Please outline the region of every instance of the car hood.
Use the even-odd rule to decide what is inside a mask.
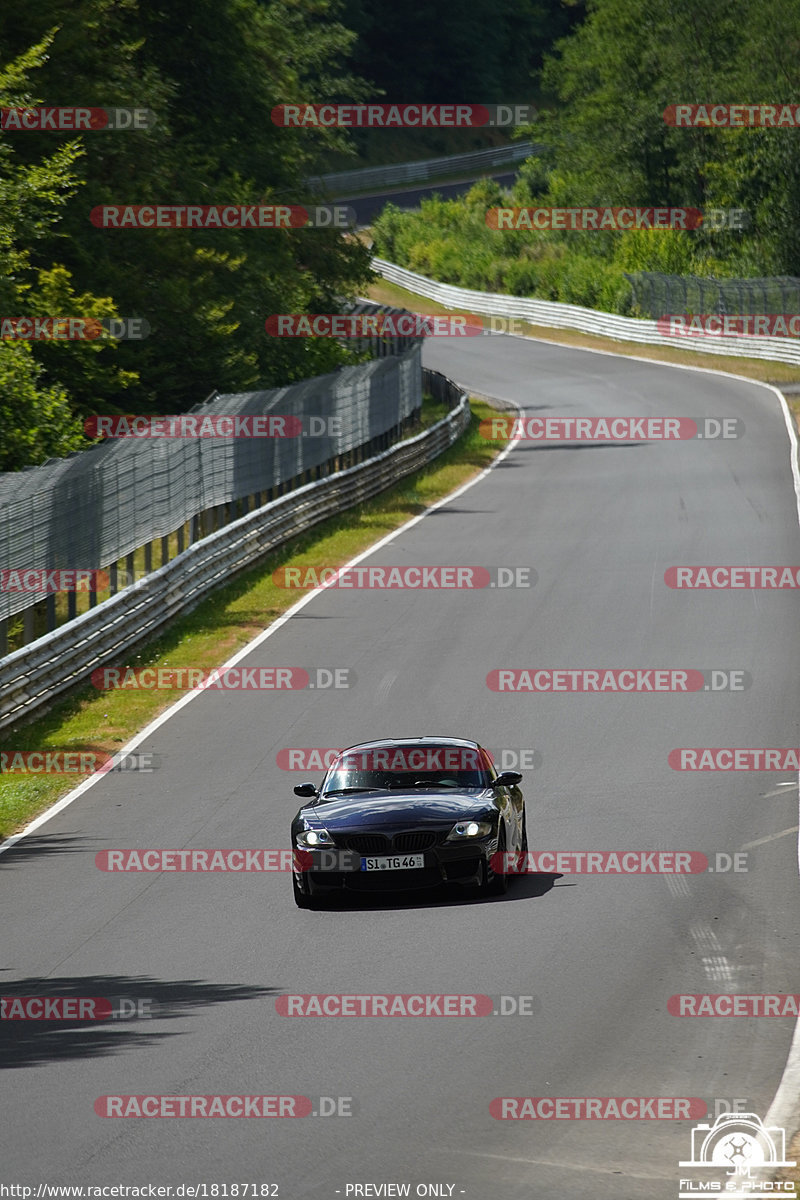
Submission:
[[[415,790],[410,792],[374,793],[370,795],[353,795],[302,809],[298,815],[313,824],[318,823],[332,832],[338,829],[381,830],[390,828],[436,826],[480,815],[497,808],[495,794],[491,789],[456,791],[446,793]]]

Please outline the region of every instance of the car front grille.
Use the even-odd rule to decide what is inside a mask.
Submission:
[[[416,831],[398,833],[391,837],[380,834],[358,834],[346,835],[342,840],[344,848],[363,855],[371,855],[388,854],[393,852],[402,853],[422,852],[433,847],[437,841],[437,836],[434,832]]]
[[[346,849],[362,854],[386,854],[390,852],[391,846],[389,839],[384,835],[374,835],[364,834],[362,835],[349,835],[344,840]]]
[[[410,832],[395,834],[392,840],[392,846],[393,850],[406,853],[423,851],[431,848],[436,844],[437,838],[435,833],[420,831],[422,832]]]

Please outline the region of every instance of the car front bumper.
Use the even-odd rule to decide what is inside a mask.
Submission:
[[[307,856],[308,868],[296,873],[301,890],[315,894],[345,890],[356,892],[408,891],[435,887],[449,882],[475,888],[484,882],[489,860],[497,847],[497,838],[474,839],[468,844],[439,845],[423,853],[424,867],[418,868],[368,871],[361,869],[361,855],[347,851],[328,852],[327,861],[323,856],[325,852],[311,851]]]

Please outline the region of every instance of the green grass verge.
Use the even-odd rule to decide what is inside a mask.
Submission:
[[[458,442],[429,466],[413,474],[369,502],[331,519],[279,548],[260,564],[209,596],[191,613],[178,619],[158,638],[138,647],[119,664],[138,670],[144,667],[197,667],[207,671],[219,666],[296,602],[301,592],[280,587],[271,577],[278,567],[289,565],[303,567],[340,566],[484,469],[506,442],[488,442],[478,432],[479,422],[496,411],[484,403],[472,401],[472,424]],[[98,693],[90,684],[57,703],[46,715],[3,732],[0,749],[11,751],[59,750],[113,753],[181,695],[181,691],[116,690]],[[0,838],[19,830],[82,780],[79,776],[6,774],[0,776]],[[423,405],[423,425],[427,426],[445,412],[431,401]]]

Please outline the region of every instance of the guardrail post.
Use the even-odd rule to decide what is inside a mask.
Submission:
[[[125,586],[131,586],[135,581],[134,554],[130,552],[126,557],[126,581]]]
[[[0,658],[5,657],[8,652],[8,619],[6,618],[0,620]]]
[[[152,570],[152,554],[153,542],[146,542],[144,549],[144,568],[145,574],[150,574]]]
[[[169,535],[161,537],[161,566],[164,566],[169,560]]]
[[[46,626],[46,632],[52,632],[56,627],[56,596],[54,592],[47,595],[45,602]]]
[[[118,591],[118,565],[116,561],[109,566],[110,590],[110,595],[115,596]]]

